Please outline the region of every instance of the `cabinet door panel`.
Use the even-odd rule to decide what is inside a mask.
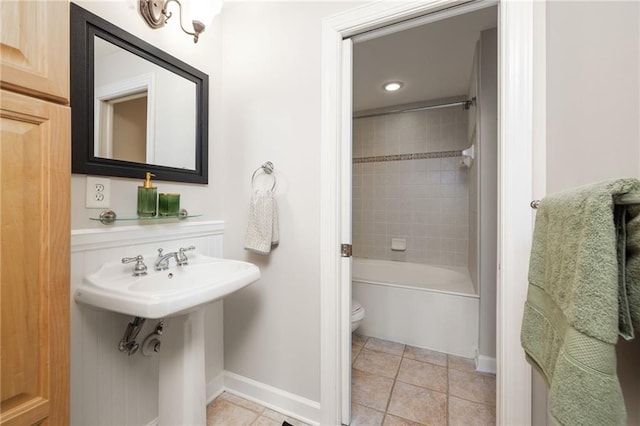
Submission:
[[[0,96],[0,349],[1,356],[0,395],[0,424],[34,424],[44,420],[51,425],[68,424],[69,365],[69,237],[70,139],[69,133],[70,113],[69,108],[2,90]]]
[[[69,96],[69,6],[67,1],[10,1],[2,0],[0,4],[0,72],[1,76],[0,87],[29,95],[51,100],[58,103],[68,104]]]

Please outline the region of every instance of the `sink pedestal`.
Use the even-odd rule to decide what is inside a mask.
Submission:
[[[188,266],[176,267],[160,271],[151,270],[144,276],[132,275],[132,268],[124,266],[121,261],[107,262],[97,271],[85,277],[74,293],[76,302],[131,316],[150,319],[167,319],[159,355],[159,421],[161,425],[206,425],[206,405],[204,325],[204,307],[260,279],[260,272],[257,266],[246,262],[216,258],[195,253],[189,255]]]
[[[162,344],[159,356],[159,425],[163,426],[176,425],[206,425],[206,398],[204,340],[204,310],[202,307],[188,314],[169,318],[166,323],[162,338]]]

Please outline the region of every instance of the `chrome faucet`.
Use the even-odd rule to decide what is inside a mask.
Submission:
[[[188,258],[185,252],[191,250],[195,250],[195,246],[190,246],[185,248],[180,248],[178,252],[170,252],[163,255],[163,249],[161,248],[158,249],[158,257],[154,264],[154,269],[157,271],[166,270],[169,266],[169,259],[174,258],[178,266],[183,266],[188,264]]]
[[[147,267],[144,263],[144,259],[142,255],[137,255],[139,256],[128,258],[122,258],[122,263],[124,264],[133,262],[137,262],[134,267],[133,276],[138,276],[147,275]]]

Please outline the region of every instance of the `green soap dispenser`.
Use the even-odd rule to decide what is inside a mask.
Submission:
[[[141,217],[152,217],[156,216],[157,210],[157,187],[153,186],[151,181],[151,177],[156,175],[146,171],[146,178],[142,186],[138,186],[137,211],[137,215]]]

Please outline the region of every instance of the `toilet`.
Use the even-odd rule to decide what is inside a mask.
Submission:
[[[355,331],[360,325],[365,315],[365,311],[361,304],[355,300],[352,299],[351,320],[351,332]]]

